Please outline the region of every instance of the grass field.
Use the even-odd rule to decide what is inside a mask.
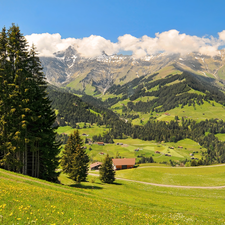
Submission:
[[[82,121],[81,123],[77,123],[80,127],[79,131],[80,135],[84,133],[89,136],[87,136],[87,138],[91,138],[95,135],[103,134],[103,132],[105,132],[109,130],[109,128],[107,128],[104,126],[98,126],[95,124],[91,125],[91,128],[87,127],[89,126],[89,123],[86,123],[86,128],[82,128],[84,127],[84,123]],[[69,126],[62,126],[64,127],[60,127],[57,129],[57,133],[61,134],[64,133],[68,135],[70,135],[75,129]]]
[[[171,160],[177,161],[179,165],[179,160],[183,160],[191,158],[190,154],[194,153],[194,157],[199,159],[202,157],[201,153],[207,150],[199,145],[199,144],[192,140],[188,139],[181,140],[176,143],[157,143],[153,141],[145,141],[138,139],[134,139],[128,138],[126,139],[114,139],[115,144],[105,144],[104,146],[100,146],[97,144],[91,144],[93,145],[85,144],[87,148],[87,152],[92,162],[93,161],[103,161],[105,155],[99,154],[102,153],[106,154],[108,153],[111,157],[115,157],[119,154],[122,158],[131,158],[135,157],[137,162],[139,161],[138,156],[153,157],[155,162],[168,162]],[[94,125],[90,128],[78,129],[83,141],[86,137],[91,138],[95,135],[103,134],[105,132],[109,129],[103,126],[101,127]],[[59,127],[57,131],[59,134],[64,133],[69,135],[75,130],[69,126]],[[82,127],[84,126],[84,123],[80,123],[79,126]],[[165,156],[165,154],[171,155],[171,157]],[[154,153],[159,150],[160,154]],[[122,145],[118,145],[115,143],[122,143]],[[184,148],[178,148],[178,146],[182,146]],[[83,136],[84,133],[89,136]],[[139,151],[135,151],[135,149],[139,149]],[[173,149],[169,148],[173,146]]]
[[[185,139],[180,141],[176,143],[156,143],[153,141],[143,141],[139,139],[133,139],[130,138],[126,139],[114,139],[115,144],[105,144],[104,146],[100,146],[96,144],[92,144],[91,146],[87,145],[87,149],[92,148],[92,151],[87,150],[88,154],[92,161],[102,161],[105,156],[100,154],[102,152],[106,154],[108,153],[111,157],[115,157],[118,153],[123,158],[131,158],[135,157],[137,162],[139,161],[138,156],[153,157],[154,161],[159,162],[169,162],[171,159],[176,161],[188,159],[190,160],[190,153],[194,153],[194,157],[201,159],[201,151],[206,151],[206,149],[201,147],[199,144],[194,141],[189,139]],[[165,156],[165,154],[170,154],[172,157]],[[154,153],[158,150],[161,154]],[[118,145],[115,143],[122,143],[122,145]],[[184,148],[178,148],[178,146],[182,146]],[[136,153],[135,149],[140,149]],[[174,149],[169,148],[173,147]]]
[[[156,117],[157,120],[162,121],[169,121],[174,120],[174,117],[177,116],[180,118],[184,117],[190,119],[196,120],[198,122],[207,119],[215,118],[222,119],[223,121],[224,117],[225,109],[222,105],[217,103],[213,101],[209,102],[204,101],[204,105],[195,105],[195,109],[193,106],[187,106],[187,105],[182,108],[180,106],[166,112],[170,115],[166,115],[165,112],[159,112],[161,113],[153,112],[151,116],[150,113],[133,112],[129,112],[129,114],[137,115],[138,113],[139,117],[139,118],[132,120],[132,124],[137,125],[144,125],[150,118],[151,117]],[[111,109],[112,110],[117,113],[121,115],[122,113],[122,107],[124,103],[125,107],[129,101],[130,100],[126,99],[112,106]],[[145,101],[153,99],[152,97],[143,97],[133,101],[134,103],[138,101]],[[197,93],[197,91],[190,90],[192,91],[189,92],[193,92]],[[214,104],[214,106],[211,105]],[[142,119],[142,124],[141,122]]]
[[[143,141],[139,139],[134,139],[128,138],[126,139],[114,139],[115,144],[105,144],[104,146],[100,146],[96,144],[88,145],[90,144],[84,144],[87,148],[87,152],[90,158],[91,162],[96,161],[102,161],[107,153],[112,157],[116,157],[118,154],[123,158],[131,158],[135,157],[137,162],[141,159],[137,158],[142,156],[147,157],[153,157],[154,161],[159,163],[160,162],[169,163],[170,160],[176,161],[179,166],[180,162],[186,159],[190,160],[192,156],[189,154],[194,154],[194,157],[200,159],[202,158],[202,152],[206,151],[206,149],[202,147],[197,143],[189,139],[185,139],[177,142],[178,143],[157,143],[154,141]],[[83,128],[85,123],[79,123],[80,128],[79,131],[82,139],[85,140],[85,138],[91,138],[95,135],[103,134],[103,133],[108,131],[109,129],[104,126],[98,126],[94,123],[89,129],[89,123],[85,124],[87,128]],[[57,129],[58,134],[64,133],[70,135],[75,129],[69,126],[64,126]],[[121,145],[116,145],[116,143],[124,143]],[[170,157],[164,155],[166,154],[172,155]],[[158,150],[160,154],[155,153]],[[139,149],[139,151],[135,151],[135,149]],[[182,146],[182,149],[177,146]],[[81,135],[85,133],[87,135]],[[103,152],[105,154],[99,154]],[[222,135],[219,136],[222,138]]]
[[[103,184],[96,178],[89,176],[87,179],[93,182],[87,182],[77,185],[62,174],[60,180],[64,182],[64,185],[54,184],[28,177],[0,170],[0,224],[94,224],[186,224],[225,224],[224,207],[225,189],[217,189],[213,190],[201,189],[190,189],[159,187],[138,183],[118,180],[115,184]],[[217,179],[216,170],[208,169],[206,173],[213,179],[212,173],[216,175],[215,182]],[[193,168],[192,172],[192,176],[196,176],[196,170],[201,168]],[[221,167],[216,167],[218,174],[221,174]],[[158,174],[167,173],[161,170],[166,169],[162,167]],[[184,176],[190,175],[191,171],[184,173]],[[173,174],[170,169],[168,173]],[[197,181],[198,186],[201,183]]]
[[[225,108],[221,107],[223,106],[213,101],[210,103],[206,102],[205,101],[203,105],[195,105],[195,110],[193,106],[187,106],[187,105],[182,108],[180,107],[175,108],[166,112],[170,115],[166,115],[164,112],[158,113],[154,112],[151,116],[156,117],[157,120],[162,121],[169,121],[174,120],[174,117],[177,116],[180,118],[184,117],[190,119],[197,120],[195,121],[199,122],[206,119],[216,118],[224,120],[224,118]],[[150,118],[150,114],[140,114],[140,118],[133,120],[132,123],[136,125],[142,125],[140,124],[140,120],[141,118],[145,124],[149,119]],[[212,106],[212,103],[214,103],[214,106]]]
[[[224,142],[225,140],[225,134],[224,134],[220,133],[222,134],[217,134],[215,135],[219,140]]]
[[[173,185],[192,186],[225,186],[225,176],[224,178],[225,170],[225,165],[222,166],[212,167],[201,166],[203,167],[165,167],[167,168],[162,167],[144,166],[133,169],[125,170],[121,170],[117,171],[117,177],[122,178],[147,182],[161,184]]]
[[[220,119],[224,119],[224,117],[225,109],[219,104],[215,102],[212,102],[211,104],[207,102],[204,102],[204,104],[199,106],[199,105],[196,104],[195,110],[192,105],[191,107],[188,106],[184,106],[182,109],[181,107],[175,108],[171,110],[167,111],[170,115],[171,116],[166,116],[162,113],[161,112],[159,117],[158,115],[158,120],[169,121],[173,119],[174,119],[175,115],[177,115],[180,117],[184,117],[196,120],[197,121],[199,121],[207,119],[216,118]],[[214,106],[212,106],[212,103],[214,103]]]

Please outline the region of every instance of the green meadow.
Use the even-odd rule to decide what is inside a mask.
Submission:
[[[179,165],[179,161],[183,161],[186,159],[190,160],[192,153],[195,158],[201,159],[202,153],[207,150],[199,145],[199,144],[192,140],[188,139],[181,140],[176,143],[163,143],[157,143],[154,141],[145,141],[138,139],[134,139],[128,138],[126,139],[114,139],[115,144],[106,144],[103,146],[98,145],[97,143],[89,144],[83,144],[87,147],[87,152],[92,162],[93,161],[103,161],[106,153],[113,157],[119,156],[123,158],[131,158],[135,157],[137,162],[139,161],[138,157],[144,156],[145,157],[153,157],[155,162],[168,162],[171,160],[177,161]],[[84,125],[84,123],[79,123],[80,128],[79,132],[83,140],[86,138],[91,138],[95,135],[103,134],[105,132],[109,130],[109,129],[103,126],[92,125],[90,129],[88,123],[86,124],[87,128],[82,128]],[[58,134],[64,133],[70,135],[75,129],[69,126],[64,126],[57,129]],[[166,154],[172,155],[170,157],[164,155]],[[157,150],[161,154],[155,153]],[[140,151],[135,151],[136,148]],[[118,146],[117,143],[121,143]],[[179,148],[180,145],[183,148]]]
[[[225,134],[220,133],[222,134],[219,133],[215,135],[219,140],[224,142],[225,140]]]
[[[113,184],[102,184],[97,177],[89,176],[87,181],[77,185],[63,174],[59,177],[62,184],[53,184],[48,182],[25,176],[16,174],[0,169],[0,224],[94,224],[195,224],[225,224],[225,219],[224,208],[225,188],[219,189],[207,189],[167,187],[161,187],[123,180],[118,180]],[[171,176],[176,173],[176,180],[183,174],[183,179],[180,179],[180,185],[193,185],[189,178],[185,182],[185,177],[191,176],[195,177],[198,174],[204,176],[208,174],[211,180],[210,184],[218,182],[220,179],[222,184],[222,175],[225,167],[219,167],[193,168],[191,171],[190,168],[177,168],[151,167],[153,172],[149,174],[150,171],[144,175],[140,171],[148,168],[137,168],[145,181],[154,174],[156,182],[157,173],[160,178],[163,173],[167,176]],[[200,186],[204,183],[203,180],[196,179],[195,186]],[[122,176],[117,170],[117,177]],[[199,172],[200,169],[206,172]],[[186,171],[181,174],[181,170]],[[133,170],[125,170],[129,172]]]
[[[170,185],[193,186],[211,187],[216,186],[225,186],[225,177],[224,179],[225,171],[225,165],[220,166],[208,167],[204,166],[196,167],[168,167],[148,166],[144,166],[133,169],[125,170],[121,170],[117,171],[117,178],[124,178],[128,179],[141,181],[153,183]]]
[[[109,130],[109,128],[107,128],[104,126],[98,126],[95,124],[91,125],[91,128],[89,128],[90,123],[86,123],[86,128],[82,128],[84,127],[84,123],[82,121],[81,123],[77,123],[77,126],[78,124],[80,128],[79,131],[80,135],[84,134],[89,135],[84,137],[91,138],[95,135],[103,134],[105,132]],[[60,127],[57,129],[57,133],[61,134],[64,133],[68,135],[69,135],[76,129],[69,126],[62,126],[64,127]]]
[[[204,101],[204,105],[197,105],[196,103],[195,107],[186,105],[182,109],[181,106],[175,108],[167,111],[168,115],[165,114],[165,112],[152,112],[152,115],[149,113],[134,112],[134,111],[129,112],[129,114],[139,115],[139,118],[133,120],[132,123],[135,125],[144,125],[150,118],[151,117],[155,117],[157,120],[162,121],[169,121],[174,120],[174,117],[177,116],[180,118],[184,117],[188,119],[192,119],[197,121],[198,122],[207,119],[216,118],[220,119],[224,119],[225,108],[220,104],[219,104],[214,101],[208,102]],[[111,107],[111,109],[121,115],[122,113],[122,108],[123,104],[127,105],[128,100],[123,100],[125,101],[119,102]],[[148,97],[143,97],[145,98],[140,98],[134,101],[134,102],[138,100],[144,101],[148,101]],[[193,92],[193,90],[189,91]],[[142,124],[141,122],[142,119]]]
[[[126,139],[114,139],[115,144],[106,144],[103,146],[99,146],[98,144],[94,144],[90,145],[86,144],[88,154],[92,161],[102,161],[105,156],[99,153],[109,154],[110,156],[115,158],[119,154],[120,157],[125,158],[136,158],[136,163],[140,160],[137,158],[142,156],[147,157],[153,157],[155,162],[168,162],[171,160],[176,160],[179,165],[179,160],[183,161],[186,159],[190,160],[191,157],[190,154],[193,154],[195,158],[200,159],[202,157],[201,153],[207,150],[199,145],[199,144],[192,140],[188,139],[181,140],[176,143],[156,143],[153,141],[145,141],[138,139],[134,139],[128,138]],[[166,154],[172,155],[170,157],[164,155]],[[135,149],[139,149],[139,151],[135,151]],[[161,153],[154,153],[158,151]],[[117,143],[121,143],[118,146]],[[178,147],[182,146],[182,148]],[[88,149],[91,148],[91,150]]]
[[[224,119],[225,108],[222,105],[212,101],[211,103],[206,102],[205,101],[203,105],[195,105],[195,109],[193,106],[184,106],[183,108],[179,107],[175,108],[171,110],[167,111],[170,115],[171,116],[166,116],[166,115],[162,113],[158,113],[160,114],[157,119],[159,120],[168,121],[174,119],[175,115],[179,116],[180,117],[184,117],[198,121],[209,119],[213,118]],[[212,103],[214,103],[214,106],[212,106]]]

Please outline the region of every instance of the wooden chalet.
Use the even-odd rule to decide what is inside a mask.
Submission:
[[[96,162],[90,165],[90,170],[98,170],[99,168],[102,164],[101,162]]]
[[[135,158],[125,158],[121,159],[112,159],[113,163],[113,166],[114,170],[118,170],[123,169],[133,168],[135,165]]]
[[[104,142],[97,142],[98,145],[104,146]]]

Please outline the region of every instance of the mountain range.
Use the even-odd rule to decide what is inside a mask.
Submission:
[[[54,57],[40,57],[45,74],[48,82],[59,87],[67,87],[86,94],[91,95],[105,94],[108,89],[114,85],[122,85],[135,79],[144,76],[148,76],[158,72],[158,76],[155,78],[162,78],[170,74],[176,74],[180,72],[187,71],[194,74],[200,75],[206,78],[212,78],[213,82],[221,86],[225,79],[225,50],[220,50],[220,55],[213,57],[202,55],[199,53],[191,53],[186,55],[174,54],[165,54],[163,53],[155,55],[149,55],[139,59],[135,58],[130,55],[108,55],[103,51],[101,56],[93,58],[84,58],[79,55],[79,53],[71,46],[63,51],[54,53]]]

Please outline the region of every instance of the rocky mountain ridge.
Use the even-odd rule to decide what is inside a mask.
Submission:
[[[90,94],[97,93],[103,93],[114,84],[124,84],[138,77],[149,75],[161,70],[168,70],[168,74],[172,72],[167,69],[172,66],[172,70],[176,70],[187,71],[218,80],[225,80],[225,50],[221,50],[219,56],[211,57],[197,53],[193,53],[183,56],[179,54],[172,54],[170,55],[162,53],[157,55],[150,55],[138,59],[128,55],[107,55],[104,51],[101,56],[94,58],[84,58],[79,55],[79,53],[71,46],[64,51],[54,53],[54,57],[40,57],[46,75],[47,81],[52,84],[59,86],[67,86],[72,88]]]

